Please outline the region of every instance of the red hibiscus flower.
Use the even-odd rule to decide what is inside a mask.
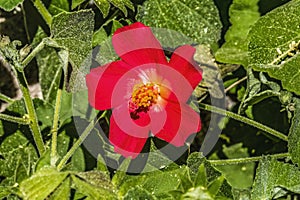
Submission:
[[[114,145],[114,150],[126,157],[130,157],[134,158],[140,153],[149,137],[153,136],[161,139],[175,146],[183,146],[187,138],[201,129],[200,115],[188,106],[187,102],[194,89],[202,79],[202,73],[193,59],[195,49],[191,46],[187,45],[177,48],[168,61],[160,44],[153,34],[150,28],[138,22],[131,25],[120,28],[115,32],[112,38],[112,43],[116,52],[122,59],[93,69],[86,76],[86,82],[88,89],[88,94],[89,102],[95,109],[100,110],[112,109],[112,115],[110,121],[109,141]]]

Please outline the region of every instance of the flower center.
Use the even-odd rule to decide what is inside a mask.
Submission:
[[[139,114],[141,112],[147,112],[153,104],[156,104],[159,96],[160,95],[159,86],[155,84],[150,82],[134,88],[133,91],[129,104],[130,114],[132,119],[137,119],[140,117]]]

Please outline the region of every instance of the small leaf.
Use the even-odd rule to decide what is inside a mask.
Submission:
[[[124,200],[143,199],[152,200],[156,200],[157,198],[146,190],[141,187],[137,186],[136,186],[132,188],[126,193],[125,197],[124,195]]]
[[[28,179],[24,180],[20,185],[20,189],[25,199],[36,200],[40,200],[44,199],[50,195],[64,180],[68,175],[68,173],[66,172],[59,172],[52,168],[45,168],[40,170],[33,175]]]
[[[109,177],[107,177],[107,175],[100,172],[92,171],[89,172],[81,173],[76,174],[80,177],[79,179],[76,175],[72,175],[72,179],[78,192],[79,192],[91,199],[116,199],[115,189],[114,188],[110,181]]]
[[[28,177],[37,158],[37,153],[34,148],[20,130],[16,130],[13,134],[5,138],[4,139],[0,146],[0,177],[7,177],[0,184],[12,186],[16,181],[19,182]],[[6,126],[10,126],[10,128],[15,129],[14,125],[10,124],[6,124]],[[21,131],[29,133],[29,130],[23,130]],[[7,133],[11,131],[6,129]]]
[[[204,0],[200,1],[196,0],[175,0],[171,1],[167,0],[157,0],[153,1],[149,0],[144,2],[143,7],[139,11],[137,18],[139,22],[140,21],[151,27],[165,28],[173,30],[180,32],[193,39],[196,43],[215,44],[220,38],[221,24],[218,11],[212,0]]]
[[[194,187],[189,190],[184,194],[182,195],[182,199],[187,200],[214,200],[213,196],[211,196],[211,194],[206,190],[208,189],[198,186],[200,187],[195,187],[194,189]]]
[[[103,15],[104,18],[107,17],[108,13],[109,13],[110,5],[109,1],[107,0],[96,0],[94,1],[96,5],[100,10]]]
[[[101,44],[103,42],[107,39],[107,34],[104,28],[101,27],[99,30],[95,31],[93,35],[93,39],[92,46],[94,47]]]
[[[23,2],[23,0],[0,0],[0,8],[1,8],[8,12],[12,11],[14,8]]]
[[[232,187],[241,189],[250,188],[253,183],[253,177],[255,164],[253,163],[243,163],[241,164],[231,165],[215,166],[225,177]],[[247,157],[249,156],[247,148],[242,148],[243,144],[242,143],[238,143],[228,147],[224,146],[223,147],[223,151],[227,158],[240,158]]]
[[[66,88],[70,91],[80,90],[85,87],[85,74],[88,73],[84,71],[83,67],[85,67],[91,60],[90,52],[92,48],[92,40],[94,25],[94,14],[92,10],[81,10],[81,11],[69,13],[65,12],[55,16],[52,21],[51,32],[53,39],[60,47],[65,49],[69,51],[69,60],[72,66],[72,71],[68,87]]]
[[[52,0],[51,3],[48,8],[49,12],[54,16],[62,12],[68,12],[69,10],[69,1],[56,0]]]
[[[247,35],[249,31],[251,26],[257,21],[260,15],[258,11],[258,0],[233,0],[229,10],[230,21],[232,25],[226,33],[225,38],[226,42],[222,46],[215,54],[217,61],[225,63],[236,64],[241,64],[247,66],[248,55],[247,48]]]
[[[118,8],[123,12],[126,17],[127,15],[127,10],[125,6],[126,6],[132,10],[134,11],[134,7],[130,0],[109,0],[112,4]]]
[[[200,186],[207,187],[207,179],[206,170],[203,162],[199,167],[198,172],[196,178],[194,182],[195,186]]]
[[[210,184],[208,187],[208,190],[210,194],[214,197],[217,195],[224,181],[224,176],[220,175],[222,176],[220,176],[212,182]]]
[[[296,93],[300,95],[300,73],[299,69],[300,59],[299,53],[300,39],[300,31],[299,27],[300,21],[300,1],[296,0],[288,3],[273,10],[262,17],[253,25],[248,36],[250,42],[248,46],[249,54],[249,66],[255,68],[253,69],[266,72],[272,77],[281,80],[283,88]]]
[[[70,199],[70,194],[71,190],[70,183],[70,178],[68,178],[70,177],[66,178],[50,197],[49,200],[57,200],[66,199]]]
[[[72,170],[77,171],[84,171],[86,166],[85,165],[85,160],[84,153],[82,149],[83,148],[78,148],[74,153],[71,159],[71,162]]]
[[[72,10],[84,2],[86,0],[72,0],[72,5],[71,3],[72,7],[71,8]]]
[[[252,189],[251,196],[251,200],[273,199],[277,192],[276,187],[280,187],[292,192],[300,193],[300,178],[299,180],[300,173],[299,169],[295,166],[290,164],[286,164],[269,157],[264,157],[261,161],[258,166],[254,183]]]
[[[291,156],[292,161],[299,166],[300,164],[300,126],[299,128],[300,122],[300,99],[294,98],[295,108],[294,116],[292,122],[289,133],[288,138],[288,150]]]

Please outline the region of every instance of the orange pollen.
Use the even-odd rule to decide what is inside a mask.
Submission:
[[[145,112],[149,111],[150,107],[154,104],[156,104],[159,96],[160,95],[159,86],[153,83],[146,83],[148,84],[144,84],[136,88],[134,88],[129,105],[130,113],[132,118],[134,119],[138,119],[139,117],[139,115],[137,115],[141,112]]]

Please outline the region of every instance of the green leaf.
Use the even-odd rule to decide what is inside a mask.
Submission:
[[[93,39],[92,46],[94,47],[101,44],[103,42],[107,39],[107,34],[104,28],[101,27],[99,30],[95,31],[93,35]]]
[[[70,5],[72,5],[71,9],[73,10],[74,9],[78,6],[84,2],[86,1],[84,0],[72,0],[72,4]]]
[[[103,15],[104,19],[108,15],[110,7],[110,3],[111,3],[116,7],[120,9],[124,14],[126,17],[127,15],[127,11],[126,6],[130,9],[134,11],[134,7],[131,1],[129,0],[96,0],[94,1],[96,5],[100,10]]]
[[[249,40],[250,42],[248,46],[249,54],[249,66],[254,68],[256,70],[265,71],[272,77],[281,80],[283,88],[296,93],[300,95],[300,73],[299,69],[300,61],[299,51],[300,31],[299,27],[300,21],[300,0],[295,0],[273,10],[262,17],[253,25],[249,33]]]
[[[99,9],[103,15],[104,18],[108,15],[110,7],[110,4],[108,0],[96,0],[94,1],[96,5]]]
[[[78,148],[74,153],[71,159],[71,162],[72,170],[77,171],[84,171],[86,166],[85,165],[85,160],[84,153],[82,149],[83,148]]]
[[[250,187],[253,183],[253,177],[255,164],[253,163],[247,163],[243,164],[230,165],[218,166],[214,166],[219,170],[220,170],[232,187],[236,188],[243,189]],[[238,143],[229,147],[223,146],[223,151],[227,158],[240,158],[247,157],[249,156],[247,148],[242,148],[243,144],[242,143]]]
[[[299,128],[300,122],[300,99],[298,99],[294,98],[295,108],[294,116],[292,122],[289,133],[288,138],[288,150],[291,156],[292,161],[299,166],[300,164],[300,126]]]
[[[257,21],[260,15],[258,11],[258,4],[259,0],[233,0],[229,10],[230,21],[232,25],[226,33],[225,38],[226,42],[222,46],[215,54],[216,60],[220,62],[234,64],[241,64],[247,66],[248,55],[247,48],[247,35],[249,31],[251,26]]]
[[[34,148],[20,130],[18,130],[11,135],[5,138],[4,139],[0,146],[0,175],[7,178],[1,182],[1,185],[14,185],[15,182],[20,182],[24,179],[30,176],[31,171],[34,164],[37,159],[37,153]],[[12,129],[17,128],[10,124],[6,124]],[[29,130],[27,131],[23,130],[23,132],[29,132]]]
[[[58,15],[53,18],[51,29],[51,33],[55,42],[61,47],[69,51],[69,60],[72,66],[72,71],[68,87],[66,88],[70,91],[80,90],[85,87],[85,74],[88,73],[84,71],[85,67],[91,60],[90,52],[92,48],[92,40],[94,25],[94,14],[92,10],[79,10],[81,11],[69,13],[65,12]]]
[[[20,184],[20,189],[25,199],[36,200],[42,200],[49,196],[65,179],[68,175],[68,173],[66,172],[59,172],[52,168],[45,168],[40,170],[33,175],[28,179],[24,181]]]
[[[70,199],[70,194],[71,190],[70,183],[70,179],[69,177],[65,179],[61,184],[55,191],[51,196],[49,199],[50,200],[57,200],[66,199]]]
[[[189,189],[189,191],[182,195],[182,199],[187,200],[214,200],[213,196],[206,190],[208,189],[198,186],[200,187],[197,187]]]
[[[0,0],[0,8],[4,9],[4,10],[9,12],[10,11],[11,11],[17,6],[24,1],[22,0]]]
[[[182,0],[184,1],[176,0],[149,0],[144,2],[142,9],[138,13],[137,19],[142,22],[149,26],[154,27],[165,28],[173,30],[180,32],[193,39],[195,42],[209,44],[215,44],[220,38],[221,24],[218,11],[212,0],[204,0],[200,1],[196,0]]]
[[[69,11],[69,1],[61,0],[52,0],[51,3],[48,8],[49,12],[54,16],[62,12],[66,12]]]
[[[201,165],[204,165],[205,169],[205,172],[207,179],[205,182],[209,185],[208,186],[207,188],[202,186],[201,185],[202,189],[206,188],[208,191],[210,186],[211,188],[212,193],[209,193],[209,196],[215,196],[215,198],[232,198],[232,188],[224,178],[222,174],[214,167],[208,162],[207,162],[205,157],[200,153],[198,152],[193,152],[188,158],[187,163],[189,167],[190,171],[190,175],[189,175],[194,183],[195,187],[198,182],[199,184],[199,173],[203,174],[202,170],[201,169]],[[222,181],[222,183],[219,187],[219,185]],[[217,190],[213,188],[218,188]],[[204,192],[202,191],[198,190],[200,191],[198,192]],[[199,172],[199,169],[202,171]]]
[[[124,200],[141,199],[154,200],[158,199],[157,198],[146,190],[141,187],[137,186],[136,186],[132,188],[131,188],[124,197]]]
[[[123,12],[126,17],[127,15],[127,10],[125,6],[126,6],[132,10],[134,11],[134,7],[131,1],[129,0],[109,0],[112,4],[118,8]]]
[[[78,173],[77,176],[73,175],[72,174],[72,179],[78,192],[79,192],[87,196],[88,198],[93,199],[116,199],[115,189],[113,185],[111,183],[108,175],[97,171],[88,171],[90,172]]]
[[[295,166],[290,164],[286,164],[269,157],[264,157],[259,164],[256,174],[255,180],[252,189],[251,196],[251,200],[272,199],[277,195],[278,187],[285,189],[289,191],[294,192],[300,194],[300,178],[299,180],[300,173],[299,169]]]

